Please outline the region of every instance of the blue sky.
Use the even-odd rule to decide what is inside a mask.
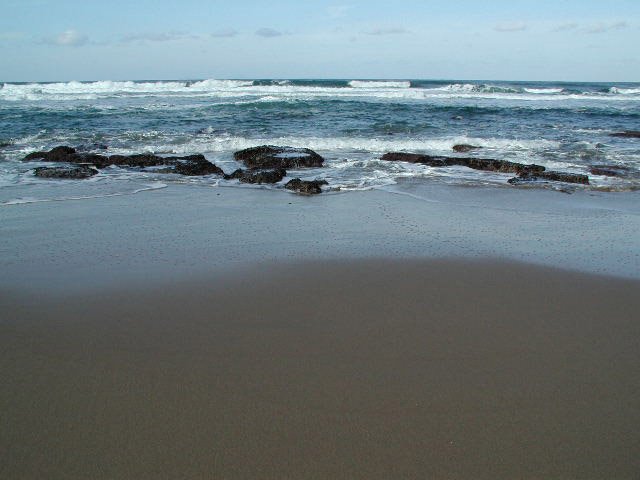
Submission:
[[[243,0],[122,1],[64,0],[3,0],[0,9],[0,81],[19,81],[232,78],[412,78],[619,81],[640,81],[640,0],[473,1],[409,0],[265,1]]]

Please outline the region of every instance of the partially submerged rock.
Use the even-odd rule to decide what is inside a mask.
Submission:
[[[169,167],[158,171],[160,173],[174,173],[193,176],[198,175],[223,174],[222,170],[214,164],[210,162],[201,154],[184,156],[163,157],[151,154],[115,155],[108,156],[98,154],[77,152],[74,148],[66,146],[58,146],[47,152],[34,152],[24,157],[23,161],[32,161],[36,160],[76,164],[91,164],[98,168],[104,168],[112,165],[144,168],[158,166],[164,166]]]
[[[453,151],[457,152],[458,153],[466,153],[475,150],[480,149],[483,147],[466,144],[457,144],[452,147]]]
[[[238,161],[242,161],[249,169],[286,168],[321,167],[324,161],[323,157],[312,150],[307,148],[297,148],[293,147],[264,145],[250,148],[235,152],[233,157]]]
[[[38,177],[45,178],[74,179],[83,179],[91,177],[99,173],[96,169],[86,165],[81,165],[77,166],[67,166],[45,167],[34,168],[34,175]]]
[[[508,183],[515,185],[531,182],[542,181],[554,181],[568,183],[588,185],[589,183],[589,176],[582,174],[561,172],[555,171],[544,171],[540,172],[525,172],[516,177],[509,179]]]
[[[298,178],[294,178],[285,184],[284,188],[295,191],[304,195],[320,194],[322,191],[321,186],[329,184],[326,180],[314,180],[310,181],[302,180]]]
[[[612,133],[610,135],[611,137],[630,138],[640,138],[640,131],[636,131],[629,130],[625,131]]]
[[[625,176],[629,172],[629,168],[624,166],[616,165],[596,165],[589,167],[590,173],[594,175],[608,176],[612,177]]]
[[[523,164],[501,160],[464,157],[457,157],[437,156],[418,154],[399,152],[390,152],[383,155],[381,159],[387,161],[402,161],[422,164],[434,167],[463,166],[477,170],[490,171],[504,173],[514,173],[519,174],[525,172],[537,172],[544,171],[545,167],[533,164]]]
[[[286,175],[286,170],[281,168],[275,168],[277,169],[255,171],[239,169],[228,175],[223,176],[226,180],[237,179],[242,183],[257,184],[272,184],[280,182]]]

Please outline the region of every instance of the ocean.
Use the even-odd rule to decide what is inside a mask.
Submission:
[[[0,89],[0,206],[32,202],[74,200],[104,196],[134,194],[164,187],[172,183],[240,188],[279,188],[288,178],[327,179],[326,193],[379,189],[400,189],[406,181],[505,188],[552,188],[570,192],[576,189],[623,192],[640,189],[640,139],[615,137],[611,133],[640,129],[640,83],[594,83],[416,80],[379,81],[348,80],[255,80],[111,81],[48,83],[3,83]],[[88,180],[43,180],[34,176],[33,169],[48,163],[20,161],[29,152],[66,144],[82,151],[113,154],[152,153],[160,155],[201,153],[228,173],[240,166],[233,159],[234,150],[265,144],[312,148],[325,158],[325,167],[293,171],[278,185],[249,186],[217,176],[187,177],[144,169],[109,167]],[[538,164],[555,171],[589,174],[590,185],[569,185],[547,181],[517,187],[506,182],[513,174],[479,171],[460,166],[439,167],[379,160],[383,154],[392,151],[477,157]],[[464,154],[454,154],[451,148],[459,143],[482,147]]]

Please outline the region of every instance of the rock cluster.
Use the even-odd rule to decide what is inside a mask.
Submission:
[[[437,156],[399,152],[390,152],[383,155],[381,159],[387,161],[402,161],[427,165],[433,167],[464,166],[472,169],[502,173],[513,173],[518,176],[509,180],[510,185],[541,180],[566,182],[566,183],[589,184],[589,179],[587,175],[550,171],[546,171],[544,166],[533,164],[524,164],[502,160],[467,157],[459,157]]]
[[[192,176],[214,174],[223,174],[222,170],[210,162],[201,154],[185,156],[162,157],[152,154],[112,155],[108,156],[99,154],[78,152],[74,148],[66,146],[59,146],[48,151],[33,152],[24,157],[23,161],[33,161],[38,160],[42,161],[77,164],[91,164],[98,168],[103,168],[113,165],[135,167],[167,166],[159,171],[163,173],[175,173]]]

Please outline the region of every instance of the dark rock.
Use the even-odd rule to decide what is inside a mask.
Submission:
[[[238,161],[243,162],[247,167],[252,169],[271,168],[290,168],[313,167],[321,167],[324,161],[323,157],[308,148],[298,148],[266,145],[245,149],[234,153],[234,158]]]
[[[384,154],[381,158],[381,160],[390,161],[399,161],[411,163],[424,163],[429,164],[432,166],[447,166],[443,163],[440,165],[431,165],[432,160],[436,158],[436,157],[429,156],[421,154],[408,153],[402,152],[389,152]],[[440,158],[445,158],[443,157],[437,157]]]
[[[45,167],[41,167],[34,169],[35,176],[45,178],[74,179],[81,179],[88,178],[97,174],[98,170],[85,165],[81,165],[79,166],[75,166]]]
[[[473,150],[480,149],[483,147],[466,144],[458,144],[453,146],[453,151],[457,152],[458,153],[465,153]]]
[[[318,194],[322,193],[321,185],[328,185],[328,182],[324,180],[305,181],[298,178],[295,178],[286,183],[284,187],[287,189],[292,190],[305,195]]]
[[[541,181],[555,181],[567,183],[581,184],[588,185],[589,183],[589,178],[587,175],[554,171],[543,171],[541,172],[523,172],[517,177],[512,178],[508,180],[508,183],[515,185],[531,182]]]
[[[242,183],[259,184],[270,183],[272,184],[281,181],[286,175],[286,170],[281,168],[276,168],[278,169],[254,171],[238,169],[229,175],[225,175],[224,178],[228,180],[231,179],[237,179]]]
[[[629,168],[623,166],[615,165],[595,165],[588,168],[590,173],[594,175],[611,176],[625,176],[629,170]]]
[[[158,166],[167,166],[168,168],[157,171],[161,173],[175,173],[192,176],[214,174],[224,174],[220,168],[210,162],[201,154],[185,156],[163,157],[151,154],[115,155],[108,156],[91,153],[78,153],[71,147],[62,146],[55,148],[48,152],[35,152],[26,156],[22,161],[40,160],[52,162],[60,162],[76,164],[91,164],[98,168],[104,168],[111,165],[125,166],[142,168]]]
[[[174,172],[178,174],[190,176],[198,176],[214,174],[220,175],[224,174],[223,170],[214,164],[206,160],[203,155],[191,155],[191,156],[179,158],[176,161],[174,168]]]
[[[24,157],[23,161],[40,160],[48,161],[53,162],[63,162],[67,161],[66,157],[75,153],[76,152],[74,148],[66,146],[59,146],[54,148],[47,152],[42,151],[38,152],[33,152]]]
[[[388,161],[404,161],[412,163],[419,163],[434,167],[463,166],[478,170],[506,173],[540,172],[545,170],[545,167],[533,164],[528,165],[501,160],[464,157],[454,157],[423,155],[399,152],[390,152],[383,155],[380,159]]]
[[[613,137],[628,138],[640,138],[640,131],[634,131],[628,130],[626,131],[613,133],[609,135]]]

